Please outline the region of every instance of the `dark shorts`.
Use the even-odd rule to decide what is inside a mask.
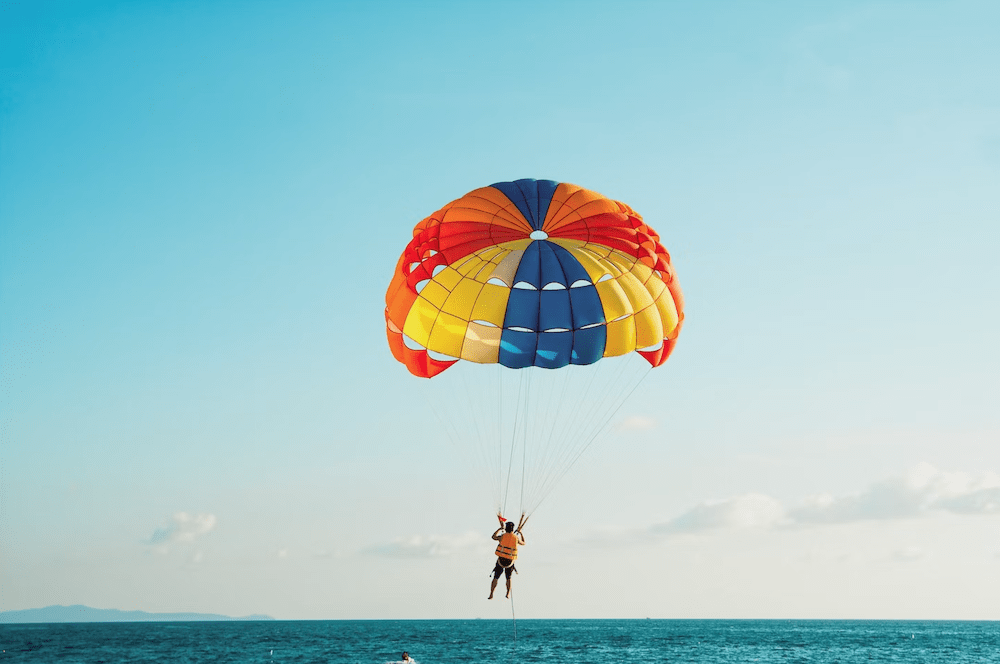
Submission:
[[[501,573],[505,573],[507,579],[510,579],[514,568],[513,562],[511,559],[498,557],[496,564],[493,571],[494,579],[499,579]]]

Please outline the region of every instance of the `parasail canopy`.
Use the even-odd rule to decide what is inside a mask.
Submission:
[[[551,369],[595,363],[602,358],[638,352],[654,367],[662,364],[671,353],[683,322],[683,299],[668,255],[655,231],[627,205],[575,185],[544,180],[523,179],[479,188],[452,202],[419,223],[399,261],[386,295],[387,336],[393,355],[416,376],[433,377],[460,360],[517,369],[535,366]]]

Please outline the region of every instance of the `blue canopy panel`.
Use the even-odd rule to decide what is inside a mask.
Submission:
[[[517,369],[533,366],[535,361],[538,336],[536,332],[526,332],[504,329],[501,336],[499,356],[499,362],[504,366]]]
[[[538,245],[540,268],[540,288],[546,289],[556,287],[568,288],[571,282],[567,282],[567,275],[558,254],[554,251],[553,247],[559,247],[555,244],[547,241],[535,241],[532,245]],[[577,262],[570,253],[563,250],[572,262]]]
[[[563,283],[568,287],[577,282],[582,281],[591,282],[589,275],[577,259],[565,248],[553,242],[545,242],[546,247],[553,252],[560,265],[565,278]]]
[[[563,367],[570,363],[574,339],[572,330],[563,332],[539,332],[535,361],[535,366],[552,369]]]
[[[532,241],[525,250],[522,256],[515,273],[513,286],[520,284],[528,284],[536,290],[540,290],[543,286],[541,269],[542,265],[542,258],[540,248],[542,241]],[[547,241],[543,244],[549,244]]]
[[[574,330],[573,350],[571,356],[571,364],[586,365],[595,363],[602,358],[605,350],[607,328],[603,323],[589,328]]]
[[[499,361],[504,367],[517,368],[532,366],[557,368],[572,364],[591,364],[603,356],[606,343],[605,317],[598,293],[583,267],[566,249],[547,241],[534,241],[525,250],[517,269],[508,301],[500,344]]]
[[[490,185],[503,193],[518,209],[534,230],[541,230],[553,195],[559,183],[549,180],[522,179],[512,182],[501,182]]]
[[[540,291],[514,288],[510,292],[503,326],[505,330],[515,328],[525,331],[537,332],[539,327]]]
[[[539,299],[538,325],[537,330],[543,332],[570,332],[574,330],[570,295],[568,289],[541,291]]]

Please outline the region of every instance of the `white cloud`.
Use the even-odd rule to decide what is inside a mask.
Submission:
[[[695,533],[724,529],[811,526],[848,523],[861,521],[917,518],[941,511],[965,515],[983,515],[1000,514],[1000,475],[990,472],[977,474],[942,471],[927,463],[920,463],[901,476],[875,483],[860,493],[838,497],[827,493],[808,496],[795,507],[787,508],[770,496],[754,493],[717,501],[702,503],[668,522],[654,526],[650,530],[655,534]]]
[[[963,514],[983,514],[1000,513],[1000,478],[994,473],[974,474],[942,471],[927,463],[921,463],[902,476],[877,483],[858,494],[836,498],[826,493],[809,497],[798,507],[789,511],[792,522],[801,524],[842,523],[866,520],[877,520],[919,517],[935,510],[940,510]]]
[[[1000,514],[1000,488],[990,488],[977,490],[963,495],[941,499],[935,504],[938,508],[961,514]]]
[[[655,419],[643,416],[631,416],[624,419],[619,426],[619,430],[630,431],[647,431],[653,429],[657,423]]]
[[[168,524],[155,530],[148,541],[149,544],[162,545],[174,542],[192,542],[214,529],[218,520],[211,514],[201,514],[191,515],[185,512],[179,512],[174,514]]]
[[[918,516],[924,508],[924,497],[919,493],[902,484],[890,481],[874,485],[860,494],[841,497],[835,497],[829,494],[820,494],[807,497],[801,505],[789,511],[790,521],[801,524],[843,523],[869,519],[888,519]]]
[[[774,526],[785,520],[785,510],[777,500],[763,494],[747,494],[726,500],[703,503],[667,523],[656,526],[653,530],[660,533],[693,533],[726,528],[757,528]]]
[[[366,553],[391,557],[418,558],[445,557],[463,551],[482,548],[483,542],[481,533],[470,532],[460,535],[414,535],[368,549]]]

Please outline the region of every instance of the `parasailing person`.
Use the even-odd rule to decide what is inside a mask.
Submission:
[[[548,180],[524,179],[477,188],[418,222],[396,266],[385,296],[386,337],[392,354],[412,375],[433,381],[412,389],[412,398],[438,416],[437,433],[445,434],[465,452],[476,454],[498,515],[506,511],[508,499],[521,501],[515,513],[523,514],[518,527],[497,529],[493,537],[498,543],[491,596],[502,572],[509,584],[524,523],[594,442],[609,434],[620,409],[627,404],[649,371],[664,364],[673,352],[684,321],[684,301],[670,256],[656,231],[629,205],[576,185]]]
[[[497,560],[493,572],[493,578],[488,599],[493,599],[494,592],[501,574],[506,574],[506,597],[510,599],[511,587],[511,574],[516,571],[514,562],[517,558],[517,550],[519,545],[524,545],[525,541],[522,530],[527,521],[527,517],[523,513],[516,531],[513,521],[506,521],[499,513],[498,515],[501,525],[492,535],[492,539],[498,541],[495,553]]]

